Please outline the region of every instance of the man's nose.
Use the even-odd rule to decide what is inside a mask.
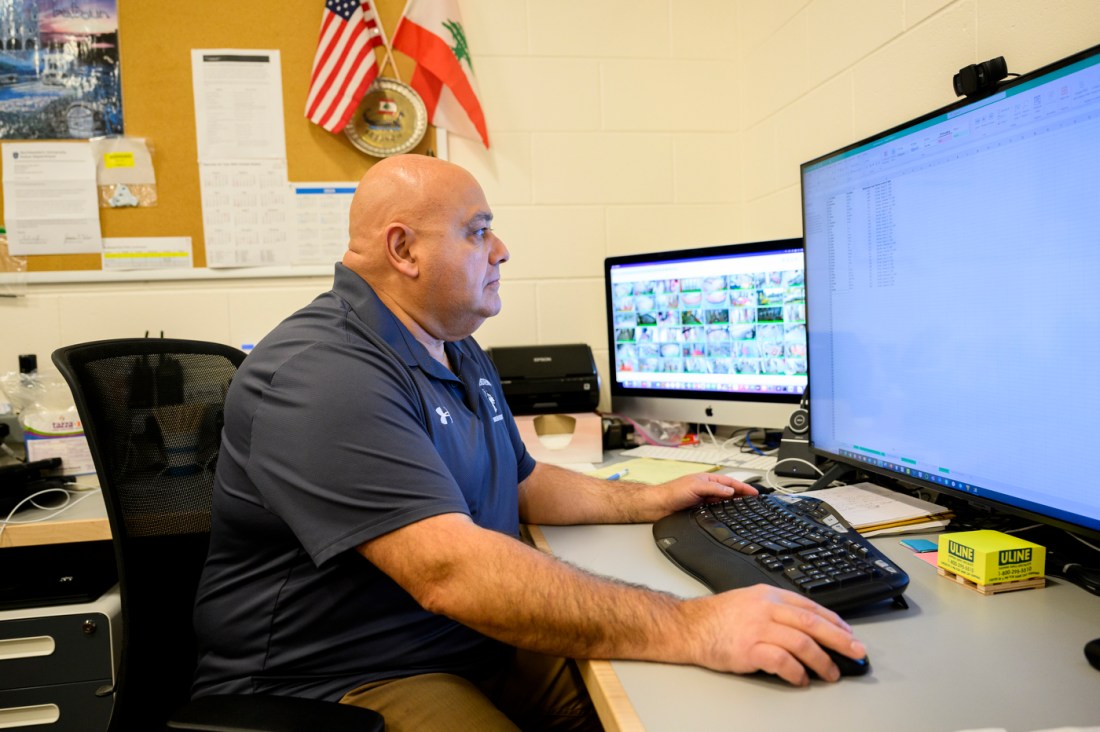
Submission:
[[[493,246],[491,253],[492,258],[491,262],[495,265],[504,263],[510,259],[510,253],[507,247],[501,238],[494,233],[493,235],[494,239]]]

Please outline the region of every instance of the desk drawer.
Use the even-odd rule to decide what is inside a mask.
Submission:
[[[0,688],[33,687],[100,679],[106,679],[109,684],[112,677],[111,619],[100,611],[75,614],[3,620],[0,624]]]
[[[99,681],[92,681],[0,691],[0,729],[31,730],[41,730],[45,732],[87,732],[107,729],[112,709],[113,698],[109,696],[100,697],[96,695],[97,690],[109,684],[109,677]]]

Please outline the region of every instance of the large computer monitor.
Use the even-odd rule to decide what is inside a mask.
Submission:
[[[802,239],[782,240],[610,257],[605,260],[606,307],[613,411],[630,417],[748,427],[783,428],[806,387],[806,345]]]
[[[1006,83],[988,97],[962,101],[804,164],[801,169],[806,259],[810,389],[810,443],[816,454],[1100,538],[1100,470],[1096,424],[1100,406],[1100,46]]]

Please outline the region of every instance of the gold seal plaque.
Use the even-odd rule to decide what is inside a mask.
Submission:
[[[354,145],[363,152],[376,157],[384,157],[410,152],[423,138],[428,127],[426,106],[416,91],[404,83],[388,78],[378,78],[371,86],[361,100],[355,112],[345,128],[345,133]]]

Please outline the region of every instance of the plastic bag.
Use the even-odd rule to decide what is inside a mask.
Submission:
[[[680,446],[683,438],[687,433],[687,424],[683,422],[651,419],[631,420],[635,428],[635,441],[642,445],[646,443],[670,446]]]
[[[62,458],[62,475],[94,474],[95,469],[83,428],[67,383],[57,372],[9,373],[0,377],[0,385],[8,397],[23,429],[27,461],[32,461],[55,457]]]
[[[100,208],[148,207],[157,205],[157,187],[152,158],[153,146],[146,138],[118,135],[89,139],[96,164]]]

